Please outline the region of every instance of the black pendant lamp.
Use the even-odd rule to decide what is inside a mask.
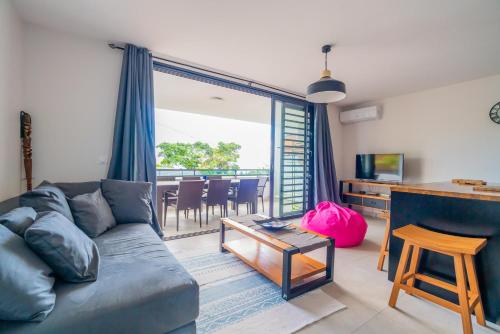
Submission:
[[[345,85],[343,82],[336,80],[331,77],[331,73],[328,69],[327,64],[327,54],[332,50],[332,45],[325,45],[322,47],[322,51],[325,55],[325,69],[323,70],[321,79],[311,84],[307,87],[307,91],[306,100],[310,102],[317,103],[330,103],[340,101],[346,97],[346,90]]]

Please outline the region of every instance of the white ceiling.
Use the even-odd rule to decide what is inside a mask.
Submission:
[[[329,58],[334,77],[345,82],[348,90],[348,98],[341,104],[350,105],[473,79],[500,73],[500,0],[311,0],[253,0],[177,1],[155,0],[14,0],[23,19],[42,25],[93,37],[106,41],[129,42],[145,46],[158,53],[186,60],[302,93],[309,83],[318,79],[323,60],[319,49],[323,43],[335,42],[337,46]]]
[[[155,106],[162,109],[201,114],[267,124],[271,124],[271,99],[218,86],[155,71],[154,78]],[[219,96],[223,100],[216,100],[211,98]]]

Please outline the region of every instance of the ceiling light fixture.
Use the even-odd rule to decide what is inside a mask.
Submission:
[[[331,50],[333,45],[325,45],[322,47],[322,51],[325,55],[325,68],[322,72],[322,77],[317,81],[311,84],[307,87],[307,91],[306,100],[310,102],[317,103],[330,103],[340,101],[346,97],[346,90],[345,85],[343,82],[336,80],[331,77],[331,73],[328,69],[327,59],[327,55]]]

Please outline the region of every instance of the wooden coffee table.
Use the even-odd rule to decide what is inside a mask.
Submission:
[[[323,236],[315,235],[308,231],[304,234],[299,247],[290,244],[282,241],[283,232],[277,237],[269,234],[266,230],[257,229],[236,220],[244,218],[240,217],[226,218],[221,219],[220,234],[220,251],[225,252],[229,251],[260,273],[281,287],[283,299],[288,300],[333,281],[334,249],[334,240]],[[308,252],[326,246],[326,260],[324,264],[304,254]],[[225,241],[225,231],[229,227],[247,237],[230,241]],[[303,232],[300,228],[296,228],[288,233]],[[302,235],[297,235],[300,240]]]

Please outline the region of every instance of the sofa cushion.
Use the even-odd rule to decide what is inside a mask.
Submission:
[[[40,321],[44,320],[54,307],[56,296],[53,290],[54,281],[51,268],[44,263],[40,258],[30,250],[23,239],[5,227],[0,224],[0,289],[1,293],[0,304],[0,320],[27,321]]]
[[[25,240],[31,249],[35,251],[56,273],[62,279],[69,282],[78,282],[95,281],[97,277],[99,265],[99,255],[97,247],[93,241],[74,224],[70,222],[62,215],[55,211],[40,213],[35,222],[25,231]]]
[[[33,223],[36,218],[37,213],[33,208],[29,207],[20,207],[14,209],[11,211],[0,216],[0,223],[15,233],[23,238],[25,230]]]
[[[95,192],[96,190],[100,189],[100,181],[89,181],[85,182],[58,182],[53,184],[63,191],[66,197],[72,198],[79,195],[84,194]]]
[[[31,191],[25,193],[20,196],[20,206],[31,207],[37,212],[54,211],[58,212],[73,222],[73,218],[64,193],[56,186],[44,180],[38,187]]]
[[[153,216],[151,207],[152,191],[152,184],[148,182],[136,182],[107,179],[101,181],[101,188],[104,196],[110,206],[117,223],[121,224],[126,223],[139,223],[152,224],[152,220]]]
[[[150,226],[143,224],[122,224],[94,239],[101,255],[100,264],[99,279],[93,283],[71,284],[62,283],[56,286],[57,302],[51,315],[43,322],[34,327],[31,323],[0,322],[0,332],[8,334],[15,333],[69,333],[73,334],[102,333],[112,334],[117,333],[166,333],[193,322],[198,315],[199,304],[197,283],[183,268],[169,251]]]
[[[115,226],[116,222],[110,207],[104,198],[100,189],[98,189],[92,193],[78,195],[73,198],[68,198],[68,202],[72,211],[72,213],[76,225],[90,237],[96,237]]]

